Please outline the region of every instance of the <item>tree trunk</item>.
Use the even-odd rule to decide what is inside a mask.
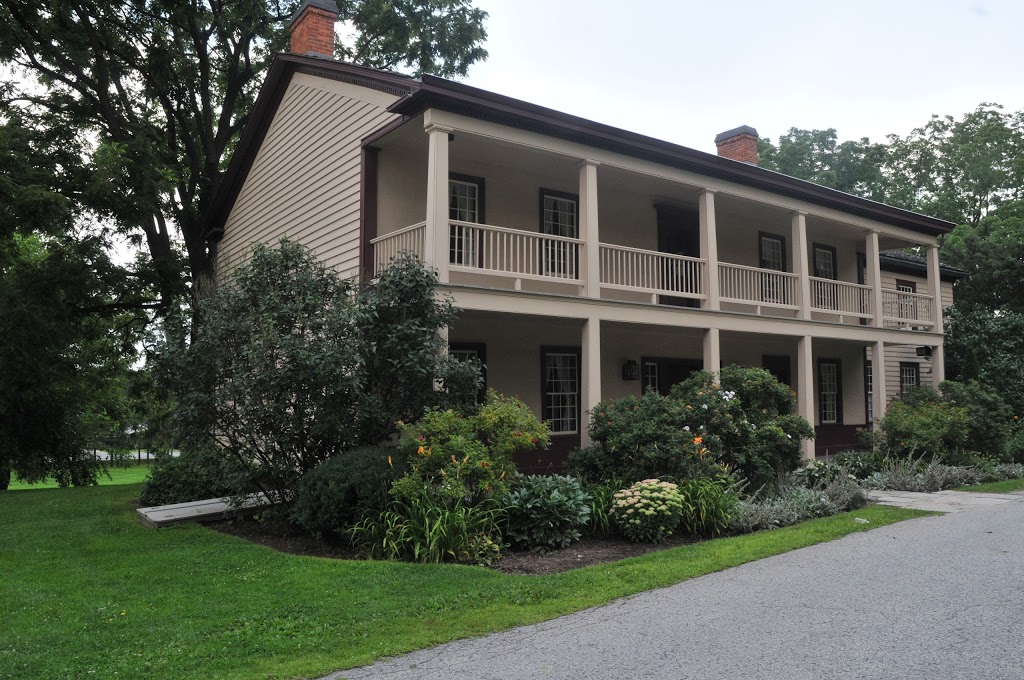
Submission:
[[[0,464],[0,491],[6,491],[9,487],[12,475],[12,472],[9,464]]]

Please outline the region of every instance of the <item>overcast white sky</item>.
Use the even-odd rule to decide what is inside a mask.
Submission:
[[[906,134],[936,114],[962,115],[984,101],[995,102],[1012,111],[1024,109],[1024,0],[907,0],[785,1],[526,0],[475,0],[475,4],[488,12],[488,60],[470,68],[468,84],[712,153],[715,134],[746,123],[774,141],[790,127],[837,129],[840,140],[868,137],[881,142],[888,133]]]

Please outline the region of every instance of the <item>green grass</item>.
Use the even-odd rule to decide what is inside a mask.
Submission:
[[[108,474],[100,474],[98,478],[98,484],[102,486],[114,485],[138,484],[146,480],[149,473],[150,467],[148,460],[141,462],[132,462],[128,467],[108,468]],[[52,478],[38,483],[31,484],[18,480],[15,475],[8,490],[49,489],[58,488],[57,484]]]
[[[0,613],[0,677],[48,677],[281,678],[317,675],[442,642],[539,621],[608,602],[613,599],[927,513],[877,506],[780,530],[699,543],[552,576],[516,576],[475,567],[336,560],[288,555],[195,525],[150,531],[137,523],[133,506],[137,485],[0,493]],[[854,516],[870,519],[870,525],[854,523]]]
[[[980,492],[993,493],[1009,493],[1017,491],[1024,490],[1024,479],[1009,479],[1009,480],[957,487],[953,490],[962,491]]]

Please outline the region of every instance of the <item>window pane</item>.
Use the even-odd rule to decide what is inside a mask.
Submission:
[[[658,391],[658,364],[655,362],[644,362],[643,369],[643,388],[645,392],[650,387],[651,387]]]
[[[573,238],[577,238],[577,205],[576,200],[551,196],[543,196],[543,216],[542,233]]]
[[[473,183],[449,179],[449,219],[465,222],[479,223],[478,185]],[[479,266],[477,253],[480,234],[478,228],[455,224],[450,224],[450,244],[449,263],[474,267]]]
[[[783,245],[781,239],[763,236],[761,238],[762,264],[763,268],[779,271],[784,271],[784,264]]]
[[[815,248],[815,261],[816,275],[820,278],[835,279],[835,266],[833,254],[831,250],[820,248]]]
[[[872,362],[868,360],[865,365],[866,403],[867,420],[869,424],[873,419],[873,385]]]

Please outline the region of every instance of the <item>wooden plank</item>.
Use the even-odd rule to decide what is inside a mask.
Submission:
[[[228,497],[136,509],[141,524],[149,528],[159,528],[187,522],[219,520],[233,514],[252,514],[274,503],[263,493],[249,495],[236,507],[232,507]]]

